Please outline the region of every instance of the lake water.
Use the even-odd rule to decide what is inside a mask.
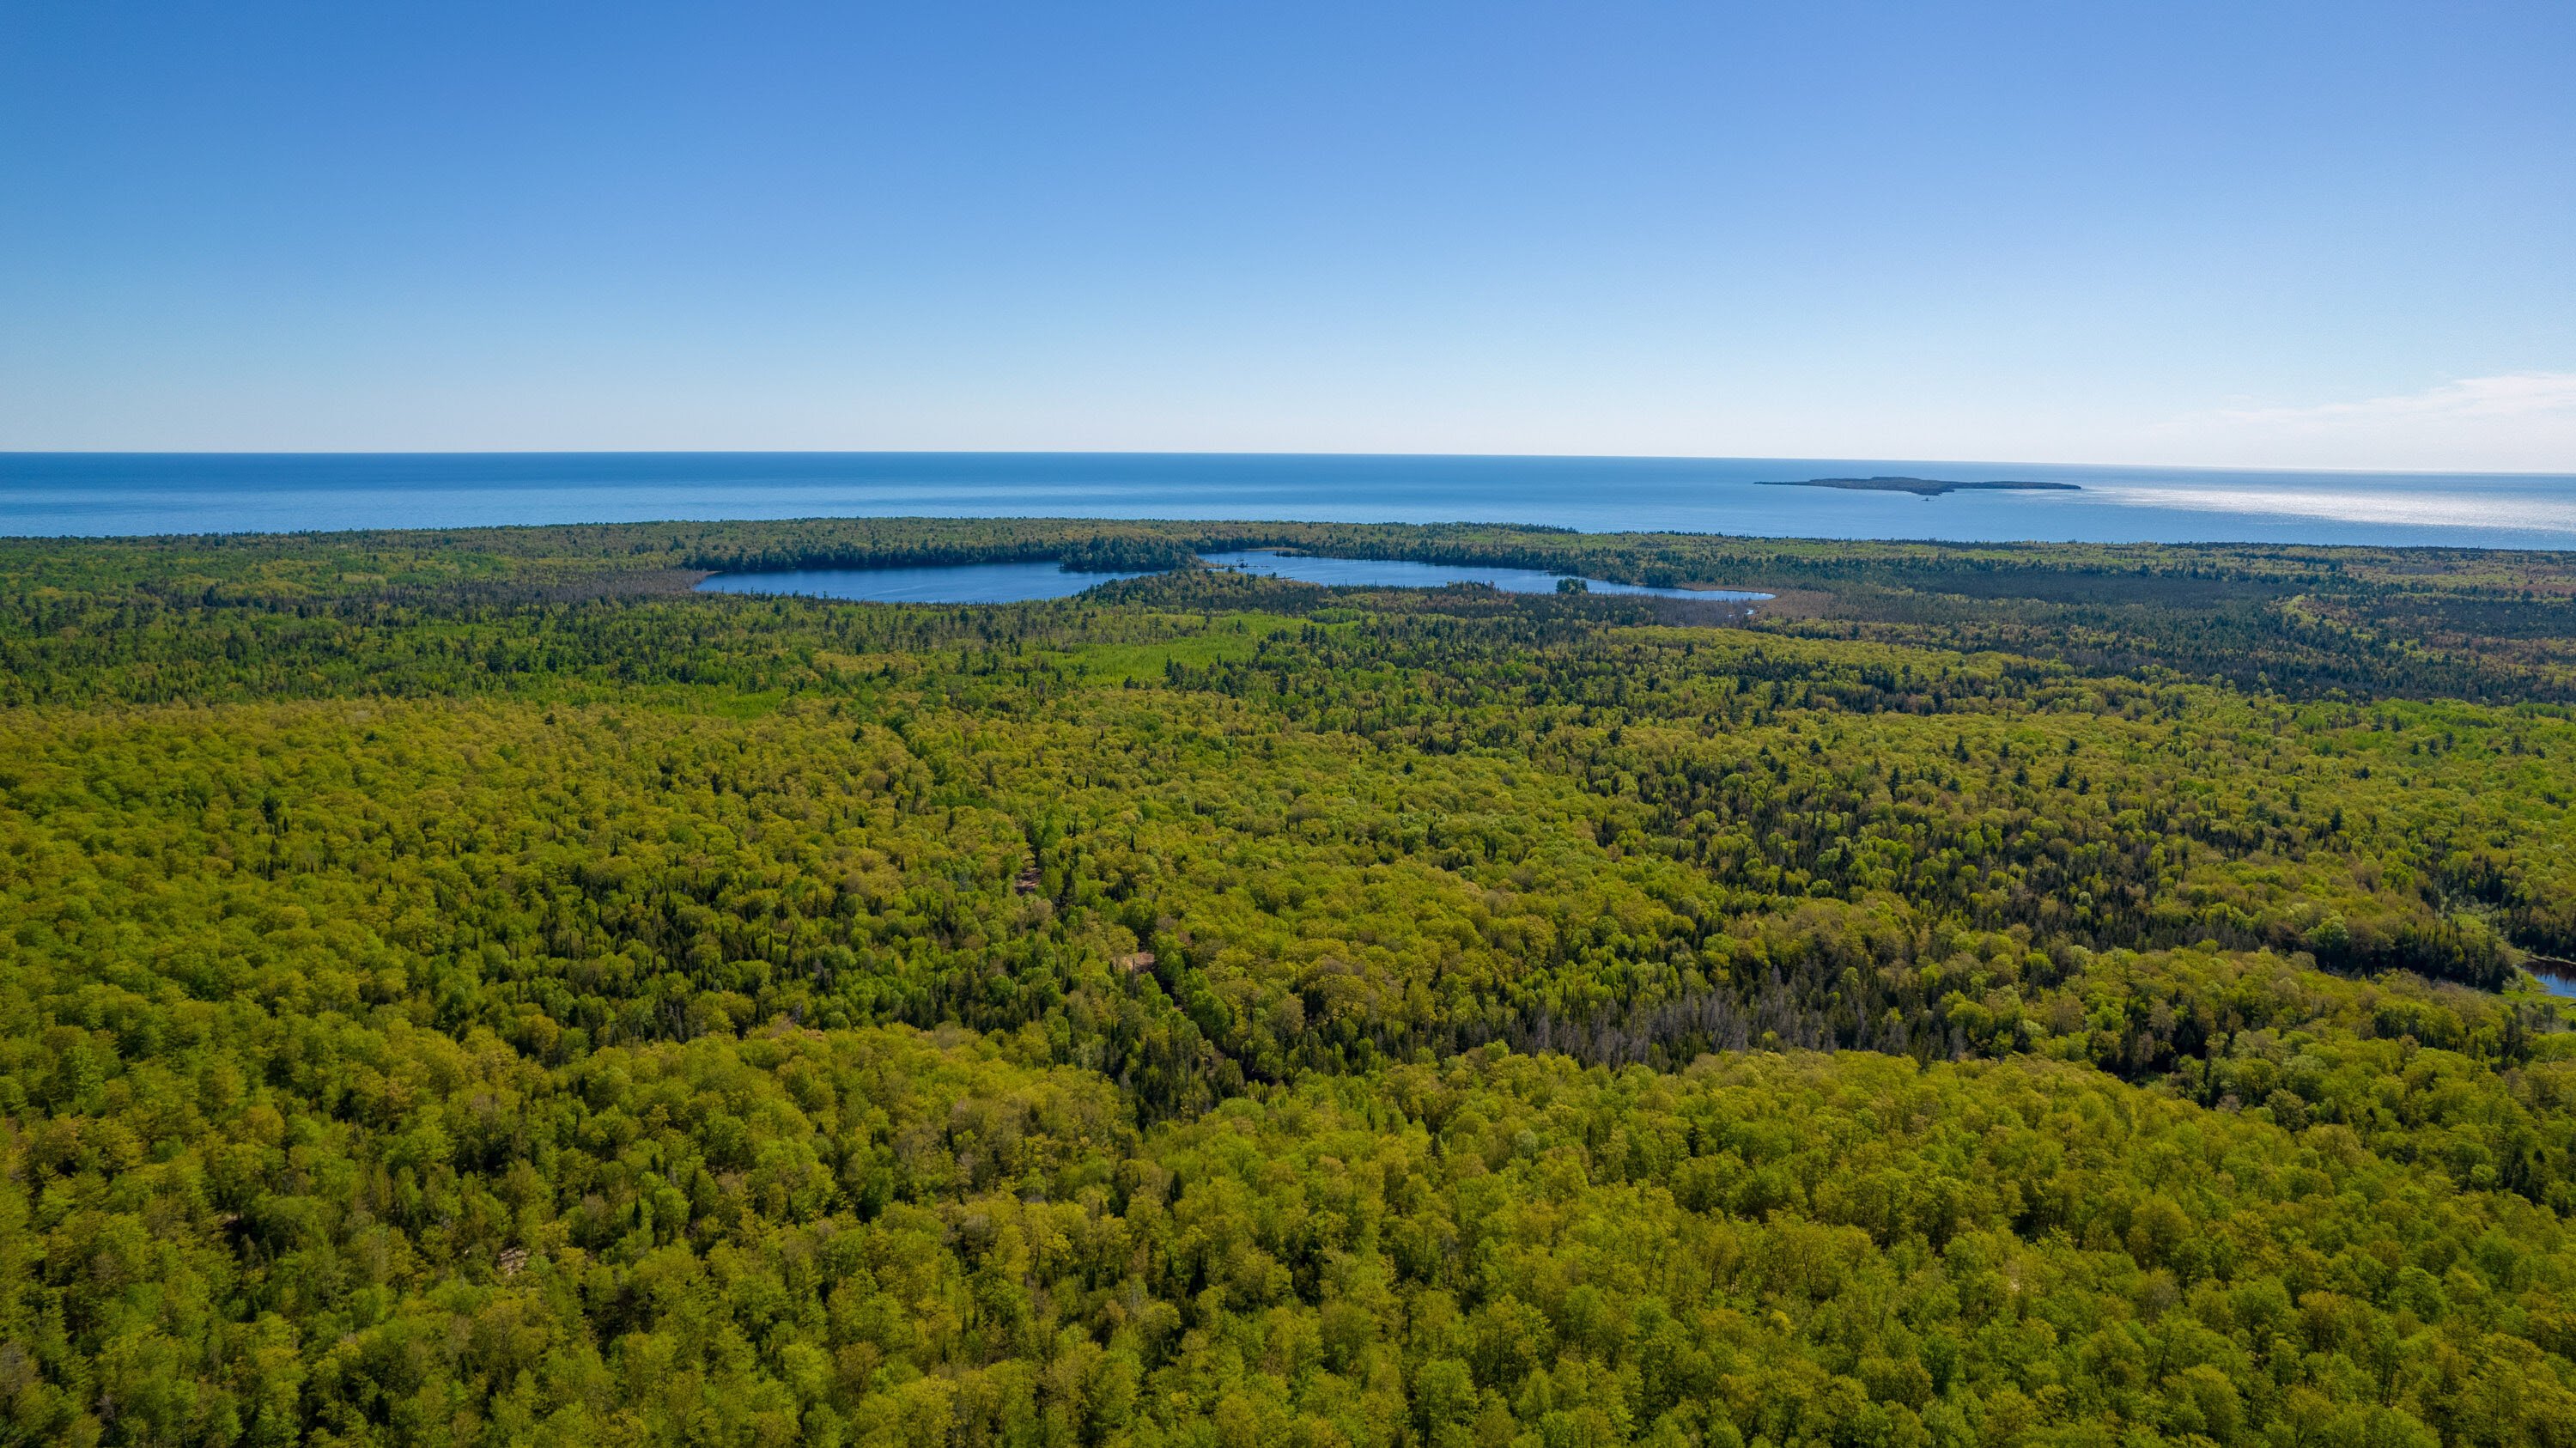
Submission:
[[[1255,550],[1201,555],[1211,565],[1330,586],[1403,587],[1434,588],[1457,583],[1483,583],[1505,592],[1550,593],[1556,590],[1561,575],[1538,570],[1498,567],[1457,566],[1396,560],[1338,558]],[[1771,594],[1728,590],[1651,587],[1591,579],[1586,582],[1592,592],[1724,600],[1754,600],[1770,598]]]
[[[1066,597],[1105,582],[1146,576],[1135,572],[1079,573],[1065,571],[1053,559],[979,564],[766,571],[715,575],[697,585],[701,591],[756,595],[786,595],[869,602],[953,604],[1013,602]],[[1329,558],[1254,550],[1204,555],[1210,565],[1331,586],[1435,588],[1457,583],[1483,583],[1508,592],[1551,593],[1561,575],[1527,569],[1438,565],[1398,560]],[[1745,591],[1665,588],[1586,580],[1594,592],[1727,600],[1760,600],[1772,595]]]
[[[146,534],[822,516],[1039,516],[1421,522],[1502,520],[1604,530],[1683,530],[1771,536],[1953,540],[2226,541],[2576,548],[2576,477],[2528,475],[2377,475],[2090,467],[1917,460],[967,453],[99,454],[0,453],[0,535]],[[1958,493],[1936,498],[1758,485],[1762,480],[1879,474],[2075,482],[2080,492]]]
[[[790,595],[867,602],[952,604],[1013,602],[1066,597],[1106,582],[1145,576],[1138,573],[1067,573],[1053,559],[1021,562],[844,569],[786,570],[715,575],[698,584],[700,591],[761,595]]]

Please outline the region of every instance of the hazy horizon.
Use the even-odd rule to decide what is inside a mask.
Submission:
[[[661,456],[998,456],[1280,458],[1357,459],[1373,458],[1583,460],[1820,464],[1849,461],[1828,456],[1594,451],[1542,453],[1460,449],[1327,450],[1305,449],[970,447],[924,448],[810,448],[764,447],[651,448],[608,446],[562,446],[521,448],[308,448],[286,447],[169,448],[68,447],[64,448],[0,448],[0,456],[286,457]],[[2221,473],[2243,472],[2408,477],[2576,478],[2576,468],[2391,468],[2312,466],[2250,467],[2219,463],[2171,463],[2152,459],[2103,461],[2059,458],[1951,458],[1880,459],[1909,467],[1984,469],[2017,467],[2086,468]]]

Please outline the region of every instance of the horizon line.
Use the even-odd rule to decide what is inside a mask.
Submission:
[[[793,448],[778,447],[622,448],[94,448],[0,448],[0,459],[34,457],[219,457],[250,458],[361,457],[738,456],[1288,458],[1337,459],[1463,459],[1630,462],[1863,462],[1954,467],[2037,467],[2153,470],[2179,472],[2303,474],[2328,476],[2576,478],[2576,462],[2563,469],[2401,468],[2192,463],[2144,461],[2086,462],[1996,458],[1949,458],[1845,455],[1505,452],[1145,448]]]

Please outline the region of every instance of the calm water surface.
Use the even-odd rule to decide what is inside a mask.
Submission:
[[[888,603],[996,603],[1067,597],[1105,582],[1146,576],[1134,572],[1067,573],[1053,559],[979,564],[769,571],[716,575],[699,584],[700,591],[758,595],[787,595]],[[1439,565],[1397,560],[1328,558],[1256,550],[1206,555],[1209,564],[1330,586],[1433,588],[1474,581],[1512,592],[1554,592],[1560,575],[1537,570]],[[1757,601],[1772,595],[1745,591],[1648,587],[1587,579],[1593,592]]]
[[[697,585],[701,591],[763,595],[791,595],[866,602],[951,604],[1017,602],[1070,596],[1105,582],[1145,576],[1139,573],[1066,572],[1053,559],[1020,562],[843,569],[787,570],[715,575]]]
[[[0,453],[0,535],[111,535],[823,516],[1038,516],[1388,522],[1501,521],[1608,530],[1685,530],[1768,536],[1952,540],[2219,541],[2576,548],[2576,477],[2531,475],[2381,475],[2116,468],[1916,460],[969,453],[87,454]],[[2073,482],[2080,492],[1913,495],[1756,486],[1761,480],[1877,474]]]
[[[1563,575],[1532,569],[1431,564],[1398,560],[1337,558],[1254,550],[1202,555],[1210,565],[1331,586],[1402,587],[1436,588],[1458,583],[1484,583],[1506,592],[1551,593]],[[1592,579],[1585,581],[1592,592],[1711,599],[1755,600],[1771,598],[1771,594],[1729,590],[1652,587]]]

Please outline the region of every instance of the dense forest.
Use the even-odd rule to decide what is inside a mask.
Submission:
[[[2459,550],[1851,544],[1471,526],[825,520],[0,544],[0,1440],[32,1444],[1311,1445],[1316,1448],[2576,1445],[2576,1016],[2532,974],[2576,955],[2576,557]],[[1037,559],[1150,575],[1035,604],[900,607],[691,592],[709,571]],[[1624,595],[1334,589],[1197,569],[1196,554],[1245,547],[1514,566],[1775,594],[1756,606]]]

